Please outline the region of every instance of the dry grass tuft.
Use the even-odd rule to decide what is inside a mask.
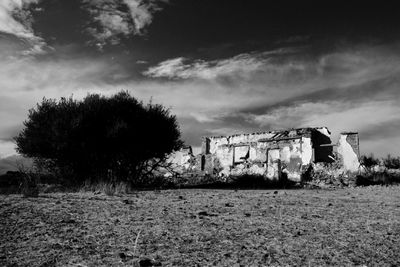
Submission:
[[[82,193],[89,192],[102,193],[108,196],[121,196],[126,194],[130,194],[134,192],[135,191],[131,189],[127,183],[123,182],[114,183],[106,182],[89,183],[87,182],[80,188],[79,192]]]
[[[22,184],[21,185],[21,192],[24,197],[38,197],[39,193],[39,188],[38,184],[37,179],[35,176],[28,173],[24,173],[23,176]]]

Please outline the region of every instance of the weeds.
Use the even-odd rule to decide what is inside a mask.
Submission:
[[[24,173],[23,175],[23,179],[21,185],[21,192],[24,197],[38,197],[39,193],[39,190],[37,178],[34,174],[30,173]]]
[[[103,189],[101,191],[107,195],[110,196],[114,196],[116,192],[115,185],[110,183],[105,183],[102,185]]]
[[[139,230],[136,237],[134,244],[133,256],[134,255],[136,255],[137,248],[138,242],[140,236],[141,230]]]
[[[102,193],[108,196],[115,196],[113,195],[119,196],[127,194],[133,193],[133,191],[129,185],[125,182],[112,183],[110,182],[99,182],[95,183],[85,182],[85,183],[79,190],[80,193],[89,192]]]
[[[32,167],[27,167],[20,162],[17,162],[17,166],[20,176],[21,174],[22,180],[20,186],[21,194],[22,192],[23,197],[38,197],[39,193],[39,185],[38,187],[39,179],[40,175],[38,171]]]

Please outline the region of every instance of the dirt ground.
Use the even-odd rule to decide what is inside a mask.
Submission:
[[[24,198],[20,195],[0,196],[0,266],[219,266],[323,266],[327,265],[344,266],[400,266],[400,186],[385,187],[376,186],[361,188],[329,190],[209,190],[195,189],[140,192],[123,196],[109,196],[91,193],[72,193],[44,194],[37,198]]]

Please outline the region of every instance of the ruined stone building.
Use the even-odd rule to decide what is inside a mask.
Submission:
[[[293,181],[300,182],[303,174],[307,171],[310,166],[314,164],[340,163],[345,171],[354,172],[358,170],[359,166],[359,146],[358,133],[352,132],[345,132],[341,134],[337,143],[332,143],[330,131],[325,127],[317,127],[315,128],[305,128],[274,131],[246,134],[239,134],[227,136],[219,136],[203,137],[202,144],[202,153],[193,159],[185,154],[180,156],[181,164],[185,165],[185,169],[195,169],[204,174],[223,176],[250,174],[262,175],[269,179],[280,179],[284,178]]]

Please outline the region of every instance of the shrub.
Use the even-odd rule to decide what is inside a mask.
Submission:
[[[379,164],[379,159],[375,158],[373,154],[368,155],[370,156],[363,155],[360,159],[361,165],[362,163],[365,167],[370,168],[374,166]]]
[[[356,183],[357,186],[381,185],[383,185],[400,184],[400,174],[390,173],[386,171],[385,171],[383,172],[371,172],[366,174],[360,175],[357,176]]]
[[[400,157],[391,157],[391,155],[388,155],[387,157],[383,159],[383,163],[386,168],[391,169],[400,169]]]
[[[44,99],[36,108],[29,111],[28,119],[24,123],[25,127],[15,139],[18,152],[27,157],[35,158],[37,164],[72,183],[81,183],[89,177],[96,181],[115,182],[115,180],[132,182],[147,176],[164,163],[168,154],[182,146],[178,124],[175,116],[169,114],[169,110],[160,105],[149,104],[145,105],[137,100],[126,92],[121,92],[108,98],[97,94],[88,95],[81,102],[70,98],[62,98],[58,101],[51,99]]]

